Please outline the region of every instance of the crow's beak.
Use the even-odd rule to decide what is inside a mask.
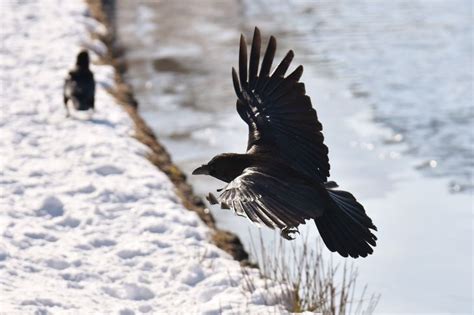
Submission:
[[[203,165],[199,167],[192,172],[193,175],[209,175],[209,169],[208,165]]]

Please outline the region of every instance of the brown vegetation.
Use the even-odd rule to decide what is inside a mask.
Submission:
[[[147,157],[152,163],[167,175],[176,187],[176,192],[185,207],[190,210],[196,212],[203,222],[207,224],[213,231],[212,241],[220,248],[232,255],[233,258],[244,264],[247,264],[248,255],[245,251],[238,237],[231,233],[217,229],[214,219],[205,205],[202,199],[194,195],[192,188],[186,180],[186,176],[172,161],[170,156],[164,147],[158,140],[151,129],[142,118],[138,111],[138,103],[134,97],[132,89],[123,79],[123,75],[126,70],[126,63],[124,57],[124,49],[118,45],[114,35],[113,20],[114,1],[108,0],[86,0],[90,9],[91,15],[106,26],[108,30],[107,34],[103,35],[99,34],[92,34],[92,36],[102,41],[108,48],[106,55],[101,56],[101,63],[111,65],[116,69],[115,85],[109,91],[123,107],[125,111],[129,114],[135,125],[135,138],[150,148],[150,152]]]
[[[255,244],[252,244],[251,256],[258,264],[261,277],[268,280],[269,286],[278,283],[285,299],[288,303],[287,307],[289,312],[302,312],[307,311],[325,314],[372,314],[381,296],[373,294],[367,297],[367,286],[363,287],[359,296],[355,296],[358,272],[354,267],[345,263],[342,267],[338,265],[334,265],[332,259],[323,259],[323,248],[322,241],[318,238],[316,242],[306,240],[301,244],[286,241],[279,237],[274,240],[274,248],[266,248],[261,233],[259,237],[255,236],[250,239],[258,239],[260,243],[257,251]],[[242,268],[245,280],[250,291],[255,288],[253,284],[254,279]],[[278,296],[267,296],[268,301],[275,301]]]

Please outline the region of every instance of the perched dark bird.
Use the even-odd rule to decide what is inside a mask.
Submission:
[[[299,82],[304,69],[300,64],[288,77],[284,76],[295,54],[290,50],[270,76],[270,71],[276,48],[276,39],[271,36],[258,73],[260,55],[261,39],[259,29],[255,28],[249,64],[247,60],[247,45],[242,34],[240,41],[239,66],[239,75],[232,68],[232,77],[237,99],[236,109],[240,116],[249,126],[248,145],[246,154],[227,153],[218,155],[208,163],[194,170],[192,174],[207,174],[228,183],[217,198],[209,193],[208,200],[213,204],[220,204],[222,208],[232,209],[239,215],[246,216],[253,222],[262,223],[271,228],[281,229],[283,237],[290,239],[290,233],[297,232],[298,224],[304,224],[306,219],[314,219],[322,238],[328,249],[345,257],[365,257],[373,252],[372,246],[376,246],[376,237],[370,230],[377,230],[371,219],[367,216],[363,206],[349,192],[338,190],[336,182],[328,182],[329,170],[328,148],[324,143],[321,124],[309,98],[305,93],[304,84]]]
[[[95,89],[95,82],[93,74],[89,68],[89,55],[87,51],[81,51],[77,57],[76,64],[74,68],[70,70],[65,80],[63,92],[64,104],[69,117],[68,101],[71,100],[73,105],[76,110],[81,111],[92,109],[94,109]]]

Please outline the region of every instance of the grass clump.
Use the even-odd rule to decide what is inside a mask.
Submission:
[[[309,243],[307,238],[302,242],[289,242],[279,237],[273,242],[274,248],[266,247],[261,233],[259,233],[258,242],[258,251],[253,240],[251,246],[251,256],[256,262],[259,267],[260,275],[269,287],[278,282],[280,289],[279,297],[273,296],[268,296],[269,301],[284,297],[288,311],[297,313],[306,311],[327,314],[372,314],[380,298],[378,294],[367,295],[367,285],[363,286],[361,291],[356,295],[358,271],[352,264],[345,261],[343,265],[333,263],[332,255],[329,260],[323,257],[323,245],[320,238]],[[253,280],[244,267],[242,270],[247,287],[251,292],[256,289]]]

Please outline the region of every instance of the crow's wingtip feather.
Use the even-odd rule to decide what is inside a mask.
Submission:
[[[258,27],[255,27],[254,30],[254,37],[256,35],[260,36],[260,32],[261,33]]]

